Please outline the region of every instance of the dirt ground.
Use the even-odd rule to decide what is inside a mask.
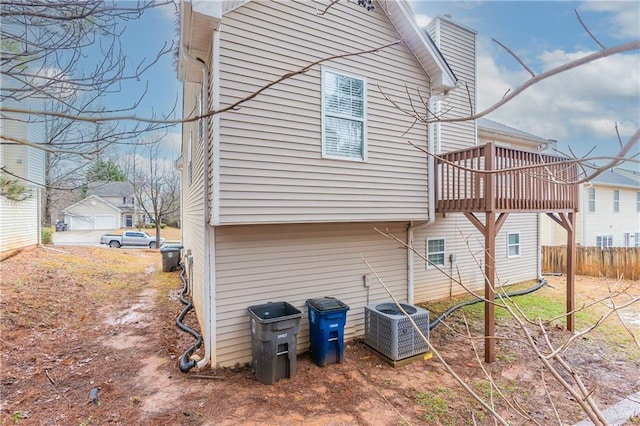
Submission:
[[[312,363],[309,354],[299,355],[296,375],[272,385],[259,384],[248,366],[180,373],[177,361],[194,340],[173,324],[182,307],[177,297],[181,287],[178,272],[161,273],[161,257],[157,251],[75,247],[58,247],[28,250],[0,263],[1,319],[0,424],[51,425],[225,425],[290,424],[321,425],[494,424],[489,414],[467,395],[436,358],[395,369],[384,363],[360,341],[346,342],[344,363],[321,368]],[[582,418],[576,401],[558,386],[517,336],[509,320],[498,321],[497,334],[508,339],[498,341],[498,360],[490,366],[478,361],[482,351],[482,340],[475,341],[479,354],[460,331],[465,327],[458,312],[432,331],[431,341],[458,374],[476,391],[492,403],[510,424],[558,424],[558,419],[568,425]],[[610,334],[608,321],[602,331],[579,338],[564,355],[584,378],[603,409],[640,389],[640,356],[632,341],[611,345],[605,340]],[[611,281],[586,277],[578,277],[578,303],[586,303],[604,294]],[[621,312],[633,331],[640,335],[640,307],[637,303]],[[549,277],[551,286],[539,291],[564,296],[564,277]],[[486,368],[506,396],[502,400],[491,388],[481,367]],[[559,326],[550,329],[551,340],[566,339],[571,335]],[[482,323],[471,323],[473,335],[482,336]],[[635,296],[640,294],[639,283],[625,282]],[[185,322],[195,324],[192,312]]]

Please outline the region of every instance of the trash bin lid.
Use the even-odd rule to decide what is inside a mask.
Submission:
[[[350,309],[348,305],[333,297],[325,297],[319,298],[309,299],[306,301],[308,305],[312,307],[318,311],[324,311],[322,312],[331,311],[345,311]]]
[[[160,252],[177,251],[181,250],[183,247],[182,245],[174,244],[165,244],[160,248]]]

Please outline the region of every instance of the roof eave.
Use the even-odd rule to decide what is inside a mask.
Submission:
[[[414,13],[411,7],[406,0],[396,0],[398,1],[385,2],[382,8],[385,12],[406,44],[413,53],[426,73],[430,76],[432,89],[436,93],[441,93],[449,91],[455,87],[457,79],[441,53],[428,35],[417,25]]]
[[[188,56],[199,58],[205,61],[209,58],[214,31],[219,29],[222,17],[222,13],[221,2],[197,1],[181,1],[180,26],[180,34],[178,58],[178,78],[182,81],[201,83],[202,79],[202,73],[201,68],[193,63]]]

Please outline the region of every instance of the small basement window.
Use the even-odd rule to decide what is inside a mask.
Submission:
[[[426,249],[428,262],[426,262],[426,269],[431,268],[434,266],[445,266],[445,248],[446,246],[444,238],[434,238],[432,239],[428,239],[426,243]]]
[[[509,233],[507,236],[508,254],[508,258],[519,257],[521,248],[520,245],[520,233]]]

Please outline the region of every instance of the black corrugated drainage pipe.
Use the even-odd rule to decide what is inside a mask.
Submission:
[[[477,298],[469,301],[463,302],[452,307],[447,310],[432,321],[429,325],[429,330],[431,330],[441,322],[445,318],[455,311],[460,308],[478,303],[485,300],[481,298]],[[540,278],[538,284],[531,288],[511,293],[504,294],[496,294],[496,297],[501,299],[507,297],[515,297],[528,294],[538,290],[548,283],[545,278]]]
[[[188,284],[185,275],[185,270],[183,262],[180,263],[181,270],[180,277],[183,283],[183,289],[180,295],[180,301],[185,305],[186,305],[176,320],[176,325],[182,330],[192,335],[196,340],[195,344],[190,347],[182,356],[179,363],[180,372],[186,373],[198,363],[189,357],[202,345],[203,341],[202,336],[194,330],[190,328],[182,323],[186,314],[193,308],[193,304],[185,298],[188,288]]]

